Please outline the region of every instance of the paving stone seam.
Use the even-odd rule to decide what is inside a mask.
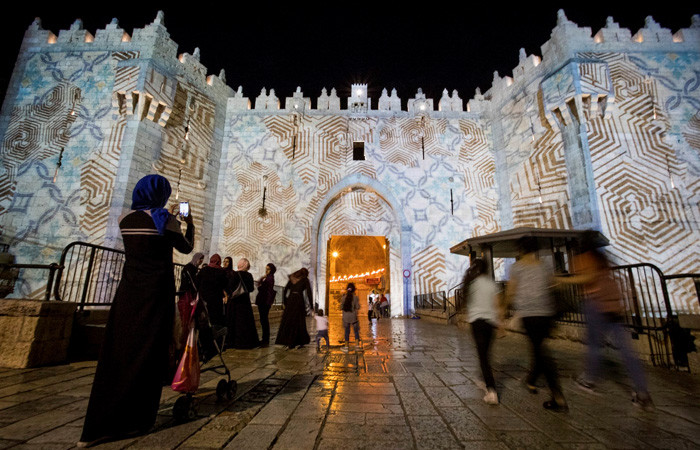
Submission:
[[[403,411],[406,422],[412,438],[413,449],[417,449],[417,440],[414,432],[408,420],[408,413],[404,405],[402,397],[400,391],[396,387],[393,375],[390,378],[397,392],[397,396],[399,400],[399,404]],[[413,374],[410,375],[420,386],[420,384]]]
[[[280,379],[285,379],[285,382],[279,390],[265,402],[261,408],[254,414],[248,418],[248,419],[238,432],[230,437],[220,448],[224,448],[230,444],[238,435],[273,399],[288,385],[292,378],[287,379],[283,378],[277,378]],[[283,432],[287,425],[291,417],[298,407],[298,403],[294,410],[290,414],[285,423],[278,431],[275,437],[268,448],[273,448],[279,437]],[[281,372],[280,370],[277,370],[258,383],[246,393],[252,391],[256,387],[266,380]],[[237,397],[231,404],[235,403],[241,397]],[[307,386],[307,393],[309,388]]]
[[[443,415],[427,391],[417,378],[416,380],[421,390],[428,400],[438,415],[446,426],[453,438],[455,442],[461,445],[461,442],[456,433],[453,429],[449,422]],[[457,396],[458,400],[463,404],[464,404],[463,400]],[[449,387],[445,385],[450,391],[454,394],[454,393]],[[443,384],[444,386],[444,382],[438,377],[437,377]]]
[[[326,411],[317,435],[315,441],[314,446],[314,450],[318,450],[321,441],[321,437],[324,429],[327,422],[329,412],[334,400],[335,399],[338,385],[337,381],[338,380],[334,381],[334,385],[332,390],[330,399],[326,408]],[[317,375],[314,380],[318,379]]]

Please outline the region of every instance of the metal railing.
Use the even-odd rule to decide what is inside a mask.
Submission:
[[[446,311],[447,305],[445,291],[440,291],[424,294],[420,294],[414,295],[414,309],[422,309],[441,310]]]
[[[115,249],[82,242],[71,242],[62,252],[60,263],[61,269],[56,280],[54,296],[58,299],[79,304],[79,310],[83,310],[86,306],[95,307],[109,307],[112,302],[121,277],[125,259],[125,252]],[[180,275],[183,265],[175,264],[174,273],[176,284],[176,289],[180,281]]]
[[[49,270],[45,293],[43,298],[46,302],[51,300],[51,292],[57,271],[59,274],[62,267],[58,264],[54,263],[46,265],[42,264],[16,264],[0,264],[0,298],[3,298],[13,292],[15,287],[15,283],[19,276],[19,269],[30,269]],[[61,300],[58,296],[55,300]]]

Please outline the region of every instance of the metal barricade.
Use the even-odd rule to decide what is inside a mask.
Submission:
[[[59,265],[63,268],[59,273],[55,285],[55,297],[64,301],[79,303],[79,310],[83,310],[86,306],[93,307],[110,307],[122,274],[125,258],[124,251],[82,242],[73,242],[64,248]],[[177,288],[179,284],[181,271],[184,266],[180,264],[175,264],[174,273]]]

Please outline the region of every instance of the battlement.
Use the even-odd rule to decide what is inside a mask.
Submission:
[[[192,53],[177,53],[178,45],[170,37],[164,24],[164,14],[160,10],[153,22],[142,28],[134,29],[132,35],[120,27],[115,17],[104,29],[99,29],[93,34],[84,28],[82,20],[77,19],[68,30],[60,30],[56,36],[52,31],[43,29],[40,18],[36,18],[26,31],[21,49],[22,52],[52,51],[64,48],[68,51],[85,50],[140,51],[140,58],[155,59],[175,71],[180,71],[202,86],[210,86],[216,92],[225,92],[227,96],[231,95],[231,90],[226,84],[224,70],[217,75],[207,74],[208,70],[200,61],[200,50],[196,47]]]
[[[274,89],[265,89],[253,100],[243,96],[242,86],[234,93],[227,85],[223,69],[219,75],[207,74],[207,69],[200,61],[200,51],[198,47],[191,53],[177,54],[178,45],[170,37],[164,24],[164,16],[161,10],[151,24],[133,30],[132,36],[120,27],[116,18],[103,29],[99,29],[93,34],[84,29],[82,21],[78,18],[68,30],[59,30],[58,35],[42,28],[40,19],[36,19],[28,28],[22,46],[22,51],[37,51],[56,46],[82,50],[94,49],[139,50],[142,58],[156,58],[174,70],[180,71],[203,86],[213,87],[214,92],[231,97],[228,106],[234,110],[297,111],[302,112],[313,111],[311,98],[302,96],[301,87],[283,102],[275,93]],[[621,27],[609,16],[604,27],[594,34],[589,27],[581,27],[567,18],[563,10],[559,10],[556,25],[552,31],[550,39],[541,46],[542,56],[528,55],[520,48],[518,65],[514,68],[511,76],[501,76],[495,71],[491,86],[483,96],[478,90],[473,98],[467,101],[466,112],[481,113],[489,102],[507,99],[515,89],[519,89],[533,80],[545,76],[577,52],[698,51],[700,47],[700,15],[692,16],[690,27],[673,32],[661,26],[651,17],[647,17],[643,27],[635,32]],[[348,113],[363,113],[367,111],[402,113],[401,99],[393,88],[390,95],[384,88],[373,111],[372,99],[368,97],[366,84],[363,96],[358,96],[355,91],[363,87],[357,84],[343,105],[334,88],[329,92],[324,88],[316,101],[316,111],[341,111],[344,105]],[[456,91],[444,90],[435,110],[435,100],[427,98],[419,87],[414,98],[407,99],[407,113],[412,114],[448,114],[465,112],[464,102]]]
[[[551,38],[541,46],[542,56],[527,55],[524,49],[520,49],[519,62],[510,76],[502,77],[495,71],[491,87],[486,91],[485,98],[498,101],[511,97],[513,90],[522,89],[524,85],[554,70],[577,52],[618,52],[622,53],[654,51],[666,51],[670,52],[691,51],[700,51],[700,15],[692,15],[690,27],[679,30],[674,33],[658,24],[651,16],[647,17],[643,27],[635,32],[619,26],[612,17],[608,17],[606,25],[593,35],[590,27],[581,27],[567,18],[563,10],[558,10],[557,23],[551,34]],[[474,102],[475,108],[480,103]]]

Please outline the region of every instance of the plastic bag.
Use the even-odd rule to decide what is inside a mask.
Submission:
[[[193,393],[198,389],[200,378],[200,371],[198,350],[197,343],[197,330],[191,325],[188,336],[185,349],[172,382],[171,387],[174,391],[186,393]]]
[[[185,347],[174,377],[170,387],[175,391],[186,393],[193,393],[198,389],[200,378],[200,369],[198,348],[197,341],[197,330],[195,326],[193,318],[195,313],[198,299],[191,304],[188,326],[189,330]]]

